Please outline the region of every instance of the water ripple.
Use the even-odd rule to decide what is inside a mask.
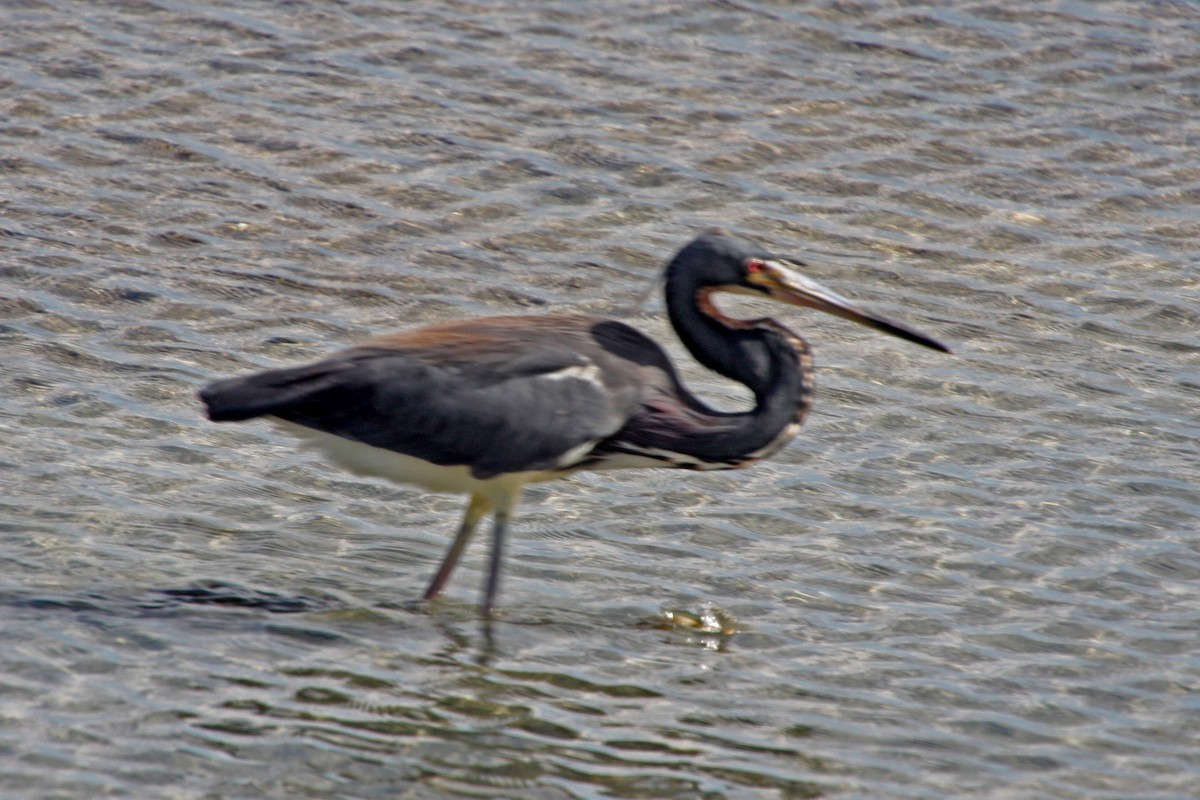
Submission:
[[[0,75],[0,169],[6,178],[0,239],[0,340],[6,363],[0,400],[0,575],[0,743],[3,796],[336,797],[883,797],[1174,798],[1192,795],[1197,779],[1197,546],[1197,209],[1200,169],[1193,164],[1197,14],[1182,3],[694,3],[256,3],[87,5],[45,0],[7,9]],[[445,602],[430,612],[414,603],[461,510],[461,500],[357,480],[320,463],[264,427],[209,427],[192,396],[211,377],[314,357],[376,331],[488,313],[621,312],[633,304],[664,257],[699,229],[717,223],[807,260],[815,278],[956,342],[958,358],[935,360],[830,319],[785,315],[814,342],[820,385],[816,411],[797,443],[753,472],[700,475],[601,474],[532,489],[516,530],[501,622],[481,628],[472,610],[482,560],[472,552]],[[730,408],[745,399],[683,358],[688,382]],[[662,341],[675,341],[655,307],[632,320]]]

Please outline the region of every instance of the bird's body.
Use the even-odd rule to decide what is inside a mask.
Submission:
[[[221,399],[241,410],[235,414],[214,403],[215,417],[269,414],[273,420],[350,471],[445,492],[480,494],[491,483],[527,483],[555,479],[579,470],[666,466],[696,469],[734,469],[770,454],[795,434],[788,425],[756,451],[738,447],[723,452],[711,446],[701,455],[688,453],[689,445],[708,440],[696,431],[715,432],[741,416],[710,411],[682,388],[665,352],[637,330],[621,322],[592,317],[564,316],[479,318],[380,337],[311,366],[271,371],[241,381],[237,392],[226,392]],[[796,402],[793,415],[797,424],[809,406]],[[269,398],[264,409],[251,396]],[[635,351],[646,364],[629,360]]]
[[[758,293],[840,314],[936,349],[947,349],[915,331],[864,312],[727,234],[711,231],[680,251],[667,270],[667,301],[672,323],[686,346],[704,365],[745,385],[755,394],[755,407],[745,412],[715,412],[685,388],[666,353],[653,340],[623,322],[586,316],[494,317],[454,322],[381,336],[310,365],[269,371],[212,383],[200,393],[212,421],[235,421],[268,416],[348,471],[472,497],[458,535],[425,596],[439,595],[480,518],[494,512],[493,552],[483,607],[494,609],[505,528],[523,486],[587,470],[633,467],[724,469],[744,467],[777,451],[795,435],[812,403],[812,365],[807,344],[775,320],[734,320],[722,314],[710,300],[713,290]]]

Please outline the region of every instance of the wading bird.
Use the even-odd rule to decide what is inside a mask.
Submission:
[[[587,316],[506,316],[472,319],[383,335],[309,365],[273,370],[214,382],[199,392],[210,419],[219,423],[267,416],[350,472],[469,495],[465,517],[424,597],[427,601],[441,594],[480,519],[494,514],[491,555],[482,604],[485,613],[494,613],[507,527],[524,485],[588,470],[654,467],[711,470],[743,468],[776,452],[795,436],[812,403],[813,369],[808,343],[774,319],[736,319],[725,315],[712,301],[717,291],[749,295],[828,312],[936,350],[951,352],[943,344],[906,326],[867,312],[795,271],[803,262],[772,256],[718,229],[694,240],[677,253],[665,270],[665,295],[670,321],[686,348],[702,365],[747,387],[756,398],[753,409],[740,412],[715,411],[686,389],[663,348],[624,322]]]

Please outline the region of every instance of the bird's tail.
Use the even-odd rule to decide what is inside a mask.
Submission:
[[[209,419],[215,422],[240,421],[267,415],[279,415],[315,399],[330,386],[333,373],[340,371],[337,364],[319,363],[300,367],[274,370],[216,381],[205,386],[199,393],[199,398],[206,406]]]

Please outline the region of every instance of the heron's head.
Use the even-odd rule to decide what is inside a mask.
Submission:
[[[806,264],[802,261],[773,255],[720,229],[711,229],[681,249],[666,268],[667,292],[683,290],[695,292],[694,301],[703,312],[727,325],[732,321],[715,310],[707,297],[715,291],[767,298],[790,305],[812,308],[841,317],[942,352],[952,352],[948,347],[910,327],[857,307],[852,302],[801,273]]]

